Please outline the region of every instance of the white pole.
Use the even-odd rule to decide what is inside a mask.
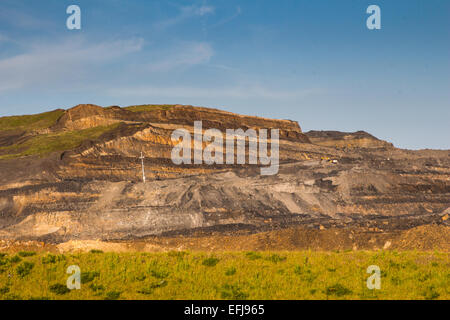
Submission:
[[[143,154],[141,151],[141,156],[140,156],[142,168],[142,177],[144,184],[146,181],[145,173],[144,164],[144,160],[143,162],[144,158]]]

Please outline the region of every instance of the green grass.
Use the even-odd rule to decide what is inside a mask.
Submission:
[[[151,105],[142,105],[130,106],[123,108],[125,109],[134,112],[141,112],[159,110],[168,110],[175,106],[176,105],[155,105],[149,104]]]
[[[13,254],[0,257],[0,299],[177,299],[450,299],[450,262],[448,253],[440,252],[390,251],[322,252],[304,251],[300,252],[218,252],[214,254],[198,252],[139,253],[74,253],[62,255],[43,253],[22,256],[22,261],[13,262]],[[71,265],[80,266],[82,282],[80,290],[68,290],[65,286],[68,276],[66,270]],[[369,276],[366,272],[368,265],[378,265],[381,270],[381,290],[369,290],[365,283]]]
[[[37,135],[28,140],[23,143],[5,147],[1,147],[0,150],[8,153],[6,154],[0,155],[0,159],[10,159],[33,155],[38,155],[40,156],[48,154],[52,152],[68,150],[78,147],[83,141],[91,139],[96,139],[105,133],[115,128],[120,124],[115,124],[108,126],[99,126],[82,130],[47,134]]]
[[[207,266],[213,267],[217,265],[217,264],[220,260],[214,257],[209,257],[211,258],[204,259],[202,263],[202,265]]]
[[[22,251],[18,252],[18,255],[22,257],[34,256],[36,253],[37,252],[29,251]]]
[[[97,139],[100,135],[117,127],[120,124],[116,124],[109,126],[100,126],[93,128],[64,132],[36,135],[29,139],[21,143],[8,146],[0,147],[0,160],[5,159],[12,159],[34,155],[42,156],[57,151],[63,151],[72,149],[78,147],[84,140],[93,139]],[[19,130],[30,132],[35,130],[48,128],[55,124],[60,117],[64,114],[65,110],[59,109],[53,111],[32,115],[0,117],[0,132],[4,131]],[[126,107],[125,109],[134,112],[140,112],[156,110],[167,110],[176,105],[138,105]]]
[[[92,281],[97,277],[99,277],[99,272],[93,271],[89,272],[82,272],[81,275],[81,283],[84,284],[88,283]]]
[[[34,263],[26,261],[16,267],[16,274],[21,278],[23,278],[30,274],[34,266]]]
[[[64,112],[64,110],[60,109],[56,110],[39,114],[31,115],[16,116],[0,117],[0,131],[13,130],[18,129],[28,131],[38,129],[42,129],[50,127],[55,124],[58,119]]]
[[[67,285],[57,283],[50,286],[49,289],[52,293],[58,295],[62,295],[66,294],[70,292],[70,289],[68,289]]]

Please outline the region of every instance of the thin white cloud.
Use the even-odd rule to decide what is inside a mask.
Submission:
[[[214,28],[225,24],[233,20],[242,14],[242,10],[240,6],[237,6],[234,14],[216,23],[208,27],[209,28]]]
[[[214,51],[210,44],[203,42],[190,42],[186,43],[182,43],[172,49],[172,53],[166,55],[162,58],[158,60],[158,59],[146,65],[146,70],[153,72],[158,72],[169,71],[178,68],[182,68],[205,63],[209,62],[214,53]]]
[[[171,98],[237,98],[245,99],[249,98],[253,99],[257,98],[283,100],[304,98],[304,97],[312,95],[319,94],[323,91],[319,89],[291,90],[278,90],[257,85],[253,86],[239,86],[224,88],[212,88],[190,87],[181,86],[173,87],[140,86],[131,88],[116,88],[112,90],[108,90],[109,95],[117,97],[131,97],[152,98],[156,97]]]
[[[196,9],[196,13],[201,16],[203,16],[209,14],[213,14],[215,10],[215,8],[211,6],[202,6]]]
[[[174,26],[183,22],[188,19],[195,17],[200,17],[205,16],[210,14],[214,14],[215,8],[211,6],[201,5],[203,6],[194,5],[189,6],[183,6],[179,8],[179,14],[174,17],[160,21],[155,24],[156,28],[161,29],[165,29]]]
[[[14,8],[6,6],[2,6],[0,9],[0,20],[6,23],[15,27],[24,28],[39,28],[53,26],[53,23],[45,19],[33,16],[32,14],[28,13],[26,7],[21,10]]]
[[[88,43],[81,38],[76,38],[71,41],[67,40],[57,44],[32,44],[28,47],[26,52],[12,57],[5,58],[0,60],[0,92],[31,86],[58,84],[62,81],[69,80],[73,77],[77,77],[84,73],[93,73],[95,68],[110,62],[127,54],[141,50],[143,43],[143,39],[119,40],[110,42]]]

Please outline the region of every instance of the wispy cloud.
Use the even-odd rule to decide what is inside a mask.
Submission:
[[[179,7],[179,13],[175,16],[158,22],[154,25],[158,29],[165,29],[174,26],[194,17],[200,17],[212,14],[214,14],[215,8],[211,6],[201,5],[203,6],[193,5],[189,6],[185,6]]]
[[[154,72],[169,71],[178,68],[182,68],[200,64],[207,63],[213,55],[214,51],[210,44],[203,42],[188,42],[186,43],[181,43],[173,49],[171,53],[167,54],[161,59],[157,59],[151,63],[147,64],[144,68],[150,71]]]
[[[0,20],[12,26],[22,28],[37,28],[48,27],[54,24],[47,20],[33,16],[32,14],[28,12],[26,7],[19,9],[3,5],[5,6],[0,6]]]
[[[6,36],[1,34],[0,32],[0,43],[9,41],[9,37]]]
[[[213,14],[215,10],[215,8],[211,6],[202,6],[196,9],[196,14],[203,16],[209,14]]]
[[[35,43],[28,46],[26,52],[0,60],[0,92],[30,86],[58,84],[65,79],[75,76],[76,77],[88,73],[94,73],[95,69],[127,54],[141,50],[143,43],[143,39],[120,40],[108,42],[92,43],[87,43],[83,38],[74,38],[76,39],[67,40],[57,44],[51,44]]]
[[[233,20],[242,14],[242,10],[240,6],[237,6],[234,14],[221,20],[214,24],[208,27],[210,28],[214,28],[225,24]]]
[[[126,97],[128,96],[146,98],[162,97],[167,98],[215,98],[238,98],[245,99],[250,98],[252,99],[257,98],[282,100],[303,98],[307,96],[323,93],[321,89],[288,90],[279,90],[257,85],[253,86],[240,86],[221,88],[191,87],[182,86],[168,87],[142,86],[127,88],[116,88],[112,90],[108,90],[109,95],[117,97]]]

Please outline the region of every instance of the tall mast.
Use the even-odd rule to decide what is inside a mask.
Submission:
[[[142,168],[142,177],[144,184],[146,181],[145,173],[144,164],[144,156],[142,152],[141,151],[141,156],[140,156]]]

